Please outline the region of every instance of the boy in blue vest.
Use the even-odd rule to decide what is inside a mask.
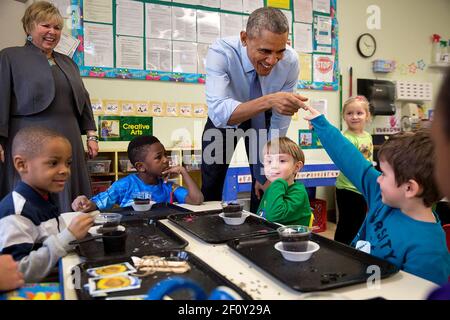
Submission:
[[[432,210],[432,204],[441,198],[433,177],[435,156],[434,148],[429,132],[423,131],[393,136],[381,146],[378,155],[380,163],[381,173],[374,168],[350,142],[343,137],[339,130],[330,124],[323,115],[311,107],[305,107],[311,114],[304,118],[310,121],[326,151],[337,166],[365,197],[369,208],[367,216],[353,241],[352,246],[390,262],[405,271],[439,284],[446,282],[450,272],[450,255],[447,249],[444,232],[436,215]]]
[[[46,128],[36,127],[27,127],[19,131],[14,138],[12,146],[12,154],[14,165],[20,176],[21,180],[14,190],[0,202],[0,248],[1,254],[10,254],[18,263],[19,270],[23,275],[26,282],[38,282],[42,280],[52,271],[59,259],[67,254],[73,247],[69,242],[84,238],[93,224],[93,218],[87,214],[80,214],[75,217],[67,228],[56,205],[52,199],[52,194],[63,190],[66,182],[70,175],[70,168],[72,153],[70,142],[62,135]]]

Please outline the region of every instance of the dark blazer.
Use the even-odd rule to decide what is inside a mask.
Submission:
[[[40,112],[46,109],[54,99],[55,93],[54,79],[45,54],[37,47],[28,41],[23,47],[11,47],[0,51],[0,137],[8,137],[9,125],[10,118],[14,116],[29,116]],[[96,130],[89,95],[83,84],[78,67],[70,57],[53,51],[53,55],[57,64],[67,77],[72,89],[75,103],[79,116],[79,124],[82,134],[89,130]]]

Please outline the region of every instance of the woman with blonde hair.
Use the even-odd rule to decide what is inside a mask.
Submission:
[[[95,157],[98,152],[98,138],[90,101],[89,95],[84,86],[77,66],[70,57],[54,51],[60,39],[63,26],[63,19],[57,8],[51,3],[44,1],[34,3],[27,8],[22,19],[23,27],[27,36],[25,45],[21,47],[10,47],[0,51],[0,175],[0,199],[13,190],[19,178],[14,169],[11,153],[11,146],[14,135],[22,128],[32,125],[37,125],[50,128],[63,134],[71,142],[73,151],[72,174],[71,179],[67,182],[63,191],[56,200],[61,211],[71,210],[69,205],[78,194],[91,194],[89,175],[87,170],[81,136],[86,134],[89,157]]]

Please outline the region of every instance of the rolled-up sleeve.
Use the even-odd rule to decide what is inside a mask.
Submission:
[[[227,64],[227,60],[224,54],[220,52],[215,48],[211,47],[207,54],[206,65],[206,99],[208,107],[208,116],[216,127],[221,128],[235,128],[238,126],[231,126],[227,125],[229,119],[234,111],[241,102],[234,99],[230,96],[230,78],[227,72],[228,68]]]
[[[272,125],[271,126],[269,135],[269,139],[275,138],[279,136],[286,136],[291,120],[291,116],[287,116],[279,114],[276,110],[272,109],[273,111],[271,121]],[[290,55],[289,59],[291,60],[289,64],[288,74],[286,81],[282,87],[280,91],[285,92],[295,92],[297,87],[298,82],[299,70],[299,64],[298,59],[296,55]],[[276,132],[274,130],[280,130]]]
[[[282,87],[281,91],[288,92],[294,92],[297,87],[298,82],[299,70],[299,65],[297,57],[293,57],[292,60],[291,67],[289,70],[287,79],[286,83]]]

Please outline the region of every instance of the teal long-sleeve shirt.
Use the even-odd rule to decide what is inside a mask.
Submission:
[[[388,261],[405,271],[439,284],[446,283],[450,272],[450,255],[446,245],[445,234],[439,222],[434,223],[419,221],[407,216],[399,209],[383,204],[381,196],[381,191],[377,179],[380,174],[346,138],[321,115],[311,121],[320,140],[325,149],[335,164],[363,195],[367,201],[369,209],[366,218],[351,245],[354,246],[358,240],[364,240],[370,243],[371,254]]]
[[[299,225],[297,224],[308,226],[311,218],[311,210],[308,195],[303,184],[299,183],[293,183],[290,187],[284,179],[279,178],[272,182],[264,194],[257,212],[257,214],[265,218],[269,221],[279,223],[285,225]]]

